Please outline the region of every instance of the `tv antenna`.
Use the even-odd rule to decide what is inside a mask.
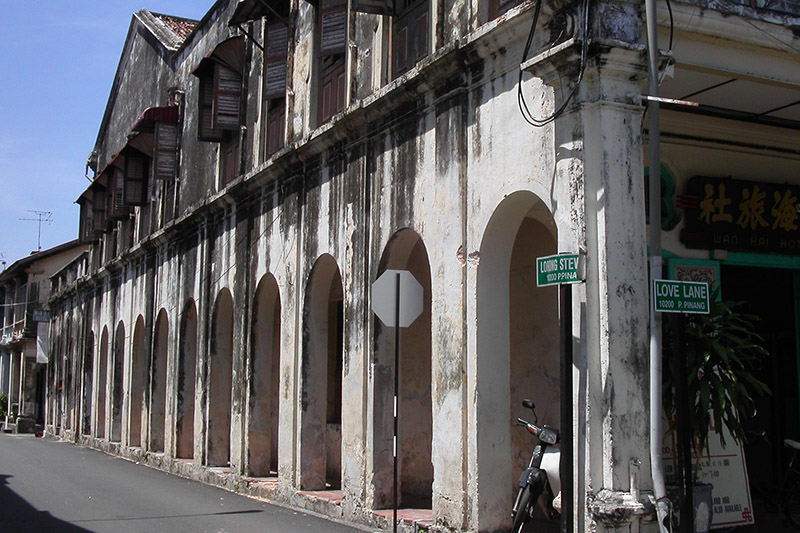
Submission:
[[[38,247],[37,251],[41,251],[41,231],[42,223],[46,223],[48,224],[52,223],[52,212],[47,211],[29,210],[27,211],[34,214],[38,218],[21,218],[18,220],[25,221],[31,221],[38,222],[38,239],[37,243]]]

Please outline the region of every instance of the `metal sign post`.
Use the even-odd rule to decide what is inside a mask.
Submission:
[[[411,325],[422,312],[423,308],[423,288],[409,271],[401,270],[386,270],[375,282],[372,287],[372,310],[386,326],[395,328],[394,373],[393,420],[393,532],[397,532],[397,513],[399,497],[398,490],[398,440],[399,418],[399,367],[400,329]]]
[[[537,287],[559,286],[560,340],[561,361],[560,376],[562,387],[561,410],[561,458],[559,470],[562,482],[561,525],[561,533],[567,533],[573,531],[573,499],[574,495],[573,478],[573,410],[572,400],[573,382],[572,378],[573,362],[572,321],[572,284],[584,282],[585,278],[584,258],[582,254],[561,253],[536,259]]]
[[[677,443],[678,447],[677,460],[679,466],[678,473],[682,481],[681,485],[683,492],[683,509],[681,520],[681,531],[686,532],[693,531],[694,517],[693,488],[691,465],[691,451],[692,429],[689,425],[688,375],[683,337],[685,329],[685,314],[710,314],[709,283],[699,282],[664,280],[655,279],[653,283],[653,308],[655,312],[678,313],[675,335],[675,368],[676,374],[675,383]]]

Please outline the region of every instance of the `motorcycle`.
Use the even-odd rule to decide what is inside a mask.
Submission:
[[[557,445],[560,439],[559,430],[546,425],[539,426],[534,404],[531,400],[526,399],[521,403],[525,407],[531,409],[535,418],[533,423],[517,418],[517,424],[526,428],[528,432],[535,436],[539,441],[534,448],[528,467],[522,472],[519,482],[519,490],[512,511],[513,523],[511,533],[520,533],[525,525],[533,516],[535,507],[538,501],[548,519],[555,520],[560,519],[560,479],[559,474],[560,450]]]

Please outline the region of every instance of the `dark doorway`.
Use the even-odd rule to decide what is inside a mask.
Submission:
[[[795,274],[793,270],[730,266],[721,266],[722,298],[726,301],[744,301],[743,311],[760,317],[755,326],[763,339],[765,347],[770,354],[761,365],[752,370],[755,377],[767,384],[773,395],[756,399],[757,413],[747,424],[748,438],[745,449],[748,474],[754,498],[764,491],[771,493],[781,482],[789,458],[783,442],[785,438],[800,439],[800,425],[798,421],[798,391],[797,346],[795,326]]]

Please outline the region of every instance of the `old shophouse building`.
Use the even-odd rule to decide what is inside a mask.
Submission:
[[[134,14],[90,163],[95,179],[80,198],[80,237],[91,250],[53,277],[53,326],[47,432],[190,477],[360,523],[386,525],[380,513],[392,504],[392,382],[400,372],[399,506],[421,510],[429,525],[446,530],[495,531],[508,527],[517,477],[533,444],[512,425],[524,397],[534,399],[541,421],[559,426],[566,405],[574,457],[562,478],[572,489],[576,532],[652,527],[649,444],[648,302],[643,104],[647,71],[641,5],[623,0],[518,2],[498,0],[218,0],[200,22],[142,11]],[[680,195],[693,175],[798,183],[798,6],[690,0],[659,4],[665,97],[700,101],[700,107],[664,106],[664,175]],[[398,369],[394,365],[394,332],[372,314],[371,285],[387,269],[408,269],[423,286],[423,313],[403,334]],[[586,282],[573,288],[571,335],[575,364],[562,373],[557,288],[536,288],[535,258],[560,252],[584,254]],[[726,245],[701,246],[678,240],[683,223],[665,224],[665,248],[677,257],[708,261]]]
[[[37,251],[16,261],[0,273],[0,395],[6,395],[1,409],[6,415],[0,420],[3,430],[29,433],[42,430],[45,416],[46,368],[49,358],[49,316],[48,301],[51,289],[50,276],[88,250],[88,246],[74,240],[49,249]]]

